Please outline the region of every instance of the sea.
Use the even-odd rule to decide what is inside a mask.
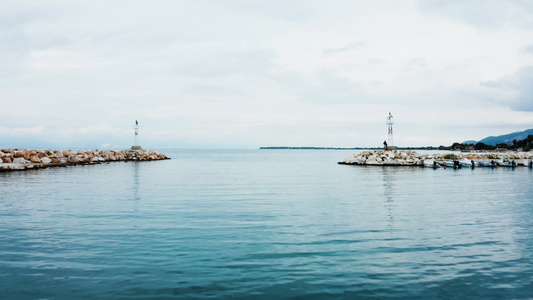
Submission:
[[[336,163],[352,155],[355,150],[235,150],[159,149],[172,160],[144,162],[122,162],[0,173],[0,299],[533,299],[533,170],[525,167],[509,168],[442,169],[340,165]]]

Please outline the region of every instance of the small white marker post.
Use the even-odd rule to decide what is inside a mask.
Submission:
[[[135,142],[134,146],[131,147],[132,150],[142,150],[142,147],[139,145],[138,140],[138,135],[139,127],[137,119],[135,122],[135,128],[134,126],[135,132]]]

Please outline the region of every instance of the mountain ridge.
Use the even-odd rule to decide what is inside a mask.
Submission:
[[[489,145],[495,146],[498,144],[506,143],[504,144],[512,145],[514,140],[521,140],[526,139],[529,135],[533,135],[533,129],[526,129],[528,130],[514,132],[512,133],[496,136],[492,136],[486,137],[478,141],[470,140],[463,142],[463,144],[472,144],[483,143]]]

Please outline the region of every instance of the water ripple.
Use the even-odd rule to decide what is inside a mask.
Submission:
[[[337,161],[351,154],[332,151],[218,151],[183,150],[170,153],[173,160],[156,163],[124,163],[33,171],[14,174],[0,174],[0,291],[5,299],[148,299],[456,299],[529,299],[533,290],[533,235],[531,218],[533,189],[530,184],[533,172],[524,168],[513,170],[435,170],[395,168],[359,168],[336,165]]]

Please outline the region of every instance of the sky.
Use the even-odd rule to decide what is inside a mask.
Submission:
[[[0,148],[128,148],[133,145],[135,119],[139,122],[139,144],[146,149],[175,148],[256,148],[264,146],[380,147],[387,136],[387,117],[390,111],[394,117],[394,144],[401,147],[445,145],[533,128],[533,0],[494,1],[486,0],[327,0],[228,0],[78,1],[62,0],[16,1],[0,0]]]

